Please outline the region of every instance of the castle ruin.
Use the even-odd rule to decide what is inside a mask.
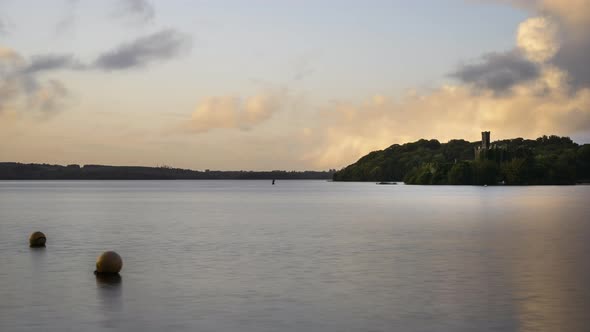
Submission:
[[[481,146],[476,147],[475,150],[475,160],[478,160],[486,157],[487,153],[490,149],[491,148],[490,137],[490,131],[484,131],[480,133],[482,134]]]

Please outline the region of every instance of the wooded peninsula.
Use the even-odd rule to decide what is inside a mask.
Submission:
[[[564,185],[590,182],[590,144],[578,145],[568,137],[550,136],[543,136],[533,140],[520,138],[501,140],[490,143],[489,132],[482,132],[482,142],[470,142],[460,139],[451,140],[447,143],[441,143],[437,140],[422,139],[411,143],[393,145],[384,150],[371,152],[352,164],[336,172],[333,177],[333,181],[402,181],[408,184],[433,185]]]

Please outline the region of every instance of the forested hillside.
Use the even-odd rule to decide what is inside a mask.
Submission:
[[[518,185],[533,184],[571,184],[590,181],[590,144],[578,145],[568,137],[544,136],[534,140],[518,138],[493,142],[492,147],[475,160],[475,149],[481,142],[468,142],[464,140],[452,140],[447,143],[441,143],[436,140],[421,140],[401,145],[395,144],[384,150],[372,152],[334,174],[334,181],[403,181],[409,184],[487,184],[491,185],[501,183]]]

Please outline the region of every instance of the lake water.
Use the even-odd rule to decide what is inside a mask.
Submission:
[[[590,320],[590,186],[542,187],[490,187],[380,186],[373,183],[334,183],[322,181],[278,181],[274,187],[267,181],[0,181],[0,331],[452,331],[589,331]],[[93,273],[96,257],[104,250],[116,250],[125,260],[120,280],[99,280]],[[27,236],[37,229],[46,233],[48,240],[46,249],[29,249]]]

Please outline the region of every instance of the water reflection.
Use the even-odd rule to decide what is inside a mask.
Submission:
[[[511,279],[515,296],[514,301],[517,307],[516,316],[520,324],[520,331],[581,331],[587,329],[587,313],[590,308],[587,301],[580,301],[581,298],[588,298],[588,293],[586,282],[589,275],[588,266],[584,264],[579,264],[573,259],[574,255],[569,252],[575,245],[570,243],[573,236],[564,234],[564,222],[559,223],[548,223],[542,226],[548,230],[540,234],[530,231],[524,236],[520,236],[513,248],[513,255],[507,271],[511,271]],[[546,234],[551,234],[550,242]]]
[[[122,299],[121,301],[122,293],[122,277],[118,274],[107,275],[103,274],[95,274],[97,289],[97,300],[99,304],[99,310],[102,316],[101,325],[106,328],[116,328],[122,320]]]
[[[45,253],[46,251],[46,247],[44,246],[42,247],[29,247],[30,251],[34,253]]]
[[[122,281],[122,277],[118,274],[103,274],[95,273],[96,281],[97,281],[97,285],[99,288],[103,288],[120,289],[120,288]]]
[[[34,275],[38,275],[43,274],[46,268],[47,250],[46,252],[45,247],[31,247],[30,250],[31,268]]]

